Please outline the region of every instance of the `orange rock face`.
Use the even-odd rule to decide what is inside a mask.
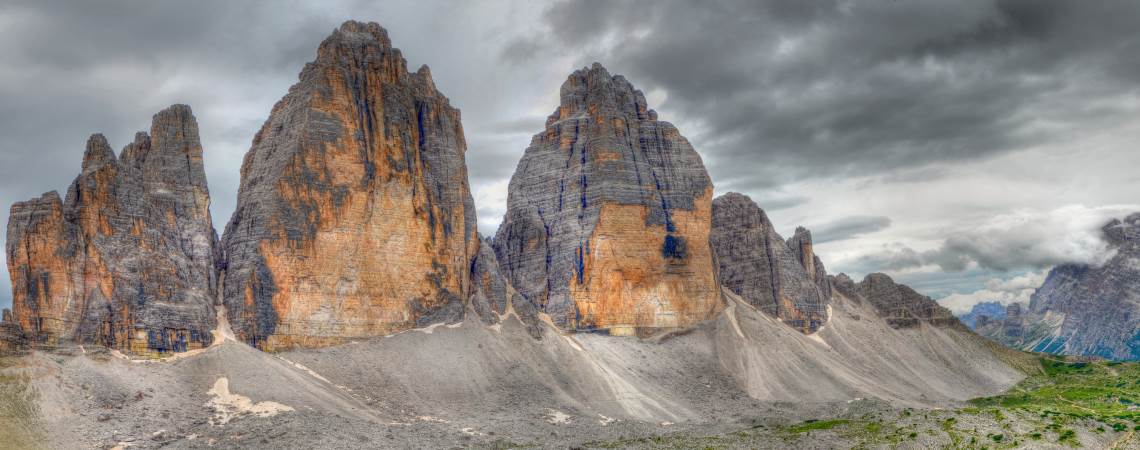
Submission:
[[[77,277],[72,277],[74,263],[70,258],[58,258],[56,254],[66,236],[61,199],[55,191],[44,194],[40,198],[14,204],[11,209],[10,224],[20,224],[20,230],[16,233],[9,232],[8,264],[13,286],[14,322],[40,343],[56,346],[62,340],[69,340],[75,337],[81,318],[81,308],[76,308],[72,299],[78,297]],[[14,233],[17,237],[15,246],[11,238]]]
[[[437,91],[426,67],[409,74],[404,59],[379,25],[347,22],[321,44],[316,61],[307,65],[298,84],[275,107],[244,160],[238,206],[223,239],[226,254],[225,297],[234,330],[240,338],[265,349],[336,344],[349,339],[385,335],[430,322],[461,320],[469,285],[469,264],[479,248],[464,159],[465,145],[459,112]]]
[[[514,288],[565,330],[603,330],[620,335],[651,329],[686,327],[714,316],[722,306],[716,271],[709,242],[712,185],[698,155],[672,124],[657,120],[656,113],[647,107],[644,96],[620,76],[612,76],[598,64],[572,74],[562,87],[560,107],[548,118],[546,130],[535,136],[510,184],[507,213],[494,241],[498,259]]]
[[[99,344],[135,353],[182,351],[210,344],[215,321],[212,305],[215,295],[215,237],[209,213],[209,202],[196,121],[188,106],[176,105],[155,115],[150,134],[140,132],[117,159],[102,135],[93,135],[88,143],[81,174],[73,182],[64,201],[54,192],[12,206],[8,230],[7,257],[14,292],[12,318],[24,339],[35,346],[55,347],[69,342]]]

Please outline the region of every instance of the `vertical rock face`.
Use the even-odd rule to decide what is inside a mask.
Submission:
[[[222,239],[226,257],[224,296],[234,330],[243,340],[267,349],[293,345],[316,346],[339,343],[346,339],[383,335],[431,322],[460,320],[468,288],[470,264],[479,246],[464,157],[466,147],[459,113],[435,87],[427,66],[410,73],[399,50],[392,47],[386,31],[375,23],[346,22],[321,44],[315,61],[307,64],[289,93],[276,104],[244,160],[237,208]]]
[[[779,319],[804,333],[813,333],[827,321],[827,303],[831,294],[831,288],[822,263],[812,250],[810,232],[803,228],[798,228],[794,237],[786,241],[777,233],[764,211],[747,196],[737,193],[728,193],[719,197],[713,202],[711,242],[719,265],[722,284],[762,311]]]
[[[212,304],[216,292],[215,263],[216,238],[209,212],[210,199],[203,168],[197,125],[188,105],[175,105],[155,115],[150,134],[139,132],[117,159],[102,135],[93,135],[88,142],[80,174],[71,185],[64,201],[54,192],[12,206],[7,233],[7,258],[13,286],[13,318],[29,342],[50,347],[64,342],[97,343],[136,353],[152,351],[181,351],[210,344],[215,321]]]
[[[1043,284],[1031,297],[1028,308],[1018,309],[1016,318],[1013,311],[1008,311],[1006,319],[997,326],[993,324],[979,332],[1002,343],[1031,351],[1077,355],[1098,356],[1111,359],[1140,359],[1140,212],[1122,220],[1116,219],[1102,227],[1103,237],[1110,247],[1111,257],[1101,265],[1067,264],[1057,266],[1050,271]]]
[[[807,275],[809,279],[819,287],[824,299],[830,299],[832,288],[824,266],[821,260],[814,252],[811,232],[803,227],[797,227],[793,237],[788,239],[786,244],[796,256]]]
[[[686,326],[713,316],[722,305],[709,240],[712,184],[698,154],[672,124],[657,120],[656,113],[647,107],[644,95],[621,76],[613,76],[596,64],[572,73],[561,88],[561,105],[547,120],[546,129],[533,137],[509,185],[508,209],[493,244],[510,283],[528,300],[548,314],[558,327],[569,330],[606,329],[612,334],[630,333],[641,328],[665,328]]]
[[[880,273],[873,273],[865,277],[860,283],[854,284],[844,274],[839,275],[847,281],[836,279],[832,280],[837,291],[850,298],[868,302],[873,305],[878,313],[894,328],[905,328],[916,327],[923,323],[941,327],[953,326],[960,323],[952,313],[932,299],[917,292],[905,285],[896,283],[887,275]]]

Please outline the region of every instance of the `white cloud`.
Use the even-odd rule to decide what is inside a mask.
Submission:
[[[1138,205],[1111,205],[1092,207],[1081,205],[1068,205],[1048,211],[1024,209],[996,216],[977,227],[957,232],[946,239],[941,248],[929,255],[928,261],[942,265],[945,270],[955,270],[955,263],[968,262],[986,268],[1002,271],[1030,267],[1039,268],[1066,263],[1101,264],[1109,253],[1107,244],[1103,239],[1101,229],[1111,218],[1122,217],[1139,209]]]
[[[1028,304],[1033,293],[1044,281],[1046,274],[1045,270],[1025,274],[1006,279],[992,278],[987,281],[985,288],[964,294],[952,294],[939,299],[937,301],[957,315],[969,312],[975,304],[983,302],[997,302],[1003,305],[1008,305],[1015,302]]]
[[[508,193],[509,179],[502,179],[492,182],[479,184],[473,187],[473,196],[476,207],[479,231],[485,236],[493,236],[499,225],[505,213]]]

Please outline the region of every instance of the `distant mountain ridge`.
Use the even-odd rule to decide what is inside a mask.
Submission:
[[[976,329],[979,317],[985,317],[981,320],[987,324],[991,320],[1001,320],[1005,318],[1006,314],[1006,307],[1000,303],[995,301],[976,303],[969,312],[958,316],[959,320],[964,324],[972,329]]]
[[[1052,268],[1041,287],[1035,291],[1027,308],[1011,306],[1002,320],[989,320],[976,328],[977,332],[1006,345],[1031,351],[1060,354],[1094,356],[1118,360],[1140,360],[1140,212],[1122,219],[1114,219],[1101,228],[1110,249],[1109,259],[1101,265],[1065,264]]]

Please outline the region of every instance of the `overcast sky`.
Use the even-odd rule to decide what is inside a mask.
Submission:
[[[642,89],[662,119],[675,123],[701,154],[720,193],[739,190],[756,200],[786,236],[799,224],[814,230],[818,252],[832,273],[887,272],[960,312],[979,300],[1025,301],[1051,265],[1069,261],[1095,263],[1105,252],[1096,229],[1109,218],[1140,210],[1140,1],[809,0],[479,2],[459,1],[183,2],[5,0],[0,8],[0,202],[5,205],[52,190],[64,191],[79,170],[87,135],[102,131],[117,150],[169,103],[189,103],[199,120],[216,226],[221,231],[234,206],[240,162],[259,126],[325,37],[345,19],[376,21],[386,28],[413,68],[428,63],[439,88],[461,110],[469,146],[467,158],[482,233],[492,235],[504,212],[507,182],[530,138],[558,104],[558,88],[572,70],[597,61]],[[6,267],[0,285],[0,307],[11,303]]]

